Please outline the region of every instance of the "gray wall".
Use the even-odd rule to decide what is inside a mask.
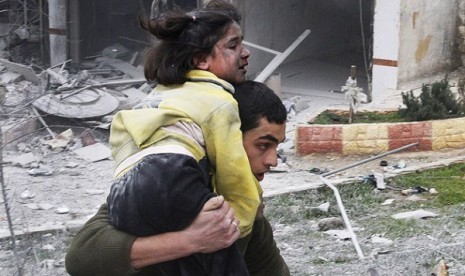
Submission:
[[[329,57],[340,55],[349,50],[361,49],[362,44],[358,1],[336,0],[290,0],[286,1],[272,0],[244,0],[241,2],[244,18],[244,30],[245,40],[269,48],[282,52],[306,29],[310,29],[311,33],[283,63],[287,63],[304,58],[323,60]],[[249,67],[249,71],[252,75],[260,71],[270,62],[275,55],[248,47],[252,53]],[[372,15],[371,6],[374,0],[363,0],[364,22],[365,32],[369,32]],[[368,43],[371,35],[367,35]]]
[[[456,22],[458,14],[458,9],[457,0],[436,0],[432,1],[418,0],[404,0],[401,5],[399,58],[398,61],[399,70],[398,77],[400,86],[405,83],[417,78],[422,78],[449,71],[458,64],[454,58],[454,54],[456,34]]]

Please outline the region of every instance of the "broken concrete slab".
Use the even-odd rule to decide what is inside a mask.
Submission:
[[[371,240],[372,243],[375,244],[379,244],[387,246],[393,244],[393,240],[386,238],[381,235],[380,235],[374,234],[376,235],[372,235]]]
[[[24,76],[18,73],[10,71],[6,71],[0,75],[0,83],[4,84],[8,84],[13,82],[17,82],[23,80],[24,78]]]
[[[67,129],[67,130],[57,135],[52,139],[44,142],[44,144],[48,145],[49,146],[53,149],[58,148],[65,148],[73,139],[74,135],[72,129]]]
[[[344,222],[342,218],[338,217],[327,217],[329,218],[324,218],[318,221],[318,230],[321,231],[326,231],[332,229],[337,229],[344,228]]]
[[[64,148],[72,141],[74,136],[73,131],[73,130],[69,128],[56,136],[52,139],[47,141],[44,141],[44,145],[45,144],[49,146],[53,149],[60,148]]]
[[[19,74],[23,75],[26,80],[36,83],[39,83],[40,79],[39,77],[30,66],[28,66],[21,64],[12,62],[5,59],[0,59],[0,62],[7,68]]]
[[[341,230],[334,229],[323,232],[334,237],[341,240],[349,240],[351,237],[351,233],[347,230]]]
[[[5,162],[10,163],[13,165],[18,166],[24,168],[29,168],[30,164],[36,161],[36,160],[32,152],[28,153],[22,154],[11,159],[6,159]]]
[[[405,212],[404,212],[393,215],[391,217],[395,219],[419,219],[433,217],[439,216],[438,215],[432,212],[421,209],[418,210]]]
[[[28,174],[34,176],[49,176],[53,174],[53,170],[50,168],[46,166],[41,166],[37,168],[33,168],[28,171]]]
[[[106,146],[101,143],[95,143],[95,144],[74,150],[74,151],[78,157],[88,161],[90,162],[94,162],[110,158],[111,156],[111,150]]]

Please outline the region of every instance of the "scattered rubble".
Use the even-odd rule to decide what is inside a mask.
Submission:
[[[336,229],[340,229],[344,228],[344,222],[342,218],[338,217],[326,217],[328,218],[324,218],[318,221],[318,230],[321,231],[326,231]]]
[[[398,213],[391,216],[395,219],[420,219],[434,217],[438,216],[438,215],[432,212],[420,209],[418,210]]]

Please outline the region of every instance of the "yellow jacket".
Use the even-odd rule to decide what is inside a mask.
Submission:
[[[240,121],[237,103],[233,97],[234,89],[232,85],[218,78],[208,71],[194,70],[188,73],[189,81],[181,85],[166,86],[158,85],[148,98],[157,101],[158,108],[146,108],[120,111],[114,117],[111,128],[110,143],[116,166],[123,164],[126,159],[136,153],[153,146],[180,146],[188,150],[197,161],[205,157],[205,151],[212,168],[214,191],[218,194],[223,195],[235,212],[236,216],[240,221],[241,238],[245,236],[251,232],[257,209],[260,203],[260,195],[262,191],[258,182],[251,172],[250,165],[242,143],[242,133],[240,129]],[[193,123],[201,129],[205,145],[194,141],[191,137],[172,131],[169,127],[180,122]]]

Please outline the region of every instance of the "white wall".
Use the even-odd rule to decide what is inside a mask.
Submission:
[[[401,0],[400,29],[399,68],[399,89],[404,83],[408,83],[415,79],[420,79],[440,73],[444,73],[452,69],[451,65],[455,63],[452,61],[456,34],[456,22],[458,14],[458,9],[457,0]]]
[[[400,89],[404,89],[407,84],[418,86],[427,77],[447,72],[452,70],[454,45],[456,37],[456,27],[458,0],[376,0],[373,25],[373,55],[372,80],[372,101],[384,100]],[[241,2],[244,18],[244,28],[245,40],[257,44],[282,52],[306,29],[310,29],[311,33],[283,63],[284,64],[307,58],[324,61],[325,58],[342,54],[350,48],[353,41],[360,38],[359,8],[358,1],[340,0],[290,0],[286,1],[272,0],[237,0]],[[270,62],[275,55],[251,48],[252,55],[248,69],[252,78]],[[369,8],[372,0],[363,0],[365,25],[371,21]]]
[[[282,52],[290,45],[307,29],[311,30],[310,34],[292,53],[282,64],[289,63],[303,58],[322,59],[336,55],[341,54],[353,45],[354,40],[360,39],[359,7],[358,2],[343,0],[327,0],[323,1],[293,0],[282,1],[278,0],[242,0],[240,4],[242,8],[245,40],[256,44]],[[253,74],[264,68],[270,62],[274,55],[248,47],[252,52],[249,68],[249,72]],[[362,0],[365,4],[374,0]],[[364,9],[365,13],[370,13],[369,9]],[[364,20],[370,20],[369,16],[365,16]]]
[[[255,0],[253,1],[245,1],[244,6],[245,11],[243,16],[244,34],[246,41],[266,47],[278,51],[283,52],[305,29],[309,29],[305,13],[306,8],[305,0],[274,1],[262,0]],[[250,73],[255,74],[265,67],[274,57],[274,55],[263,51],[248,47],[251,52],[250,63],[248,67]],[[311,35],[298,47],[301,49],[307,48]],[[297,50],[290,56],[288,57],[288,61],[296,57]]]
[[[376,3],[374,17],[374,26],[373,30],[374,34],[373,49],[372,89],[372,101],[375,102],[383,100],[389,96],[389,91],[397,88],[398,74],[398,54],[399,44],[400,12],[400,0],[377,0]]]

